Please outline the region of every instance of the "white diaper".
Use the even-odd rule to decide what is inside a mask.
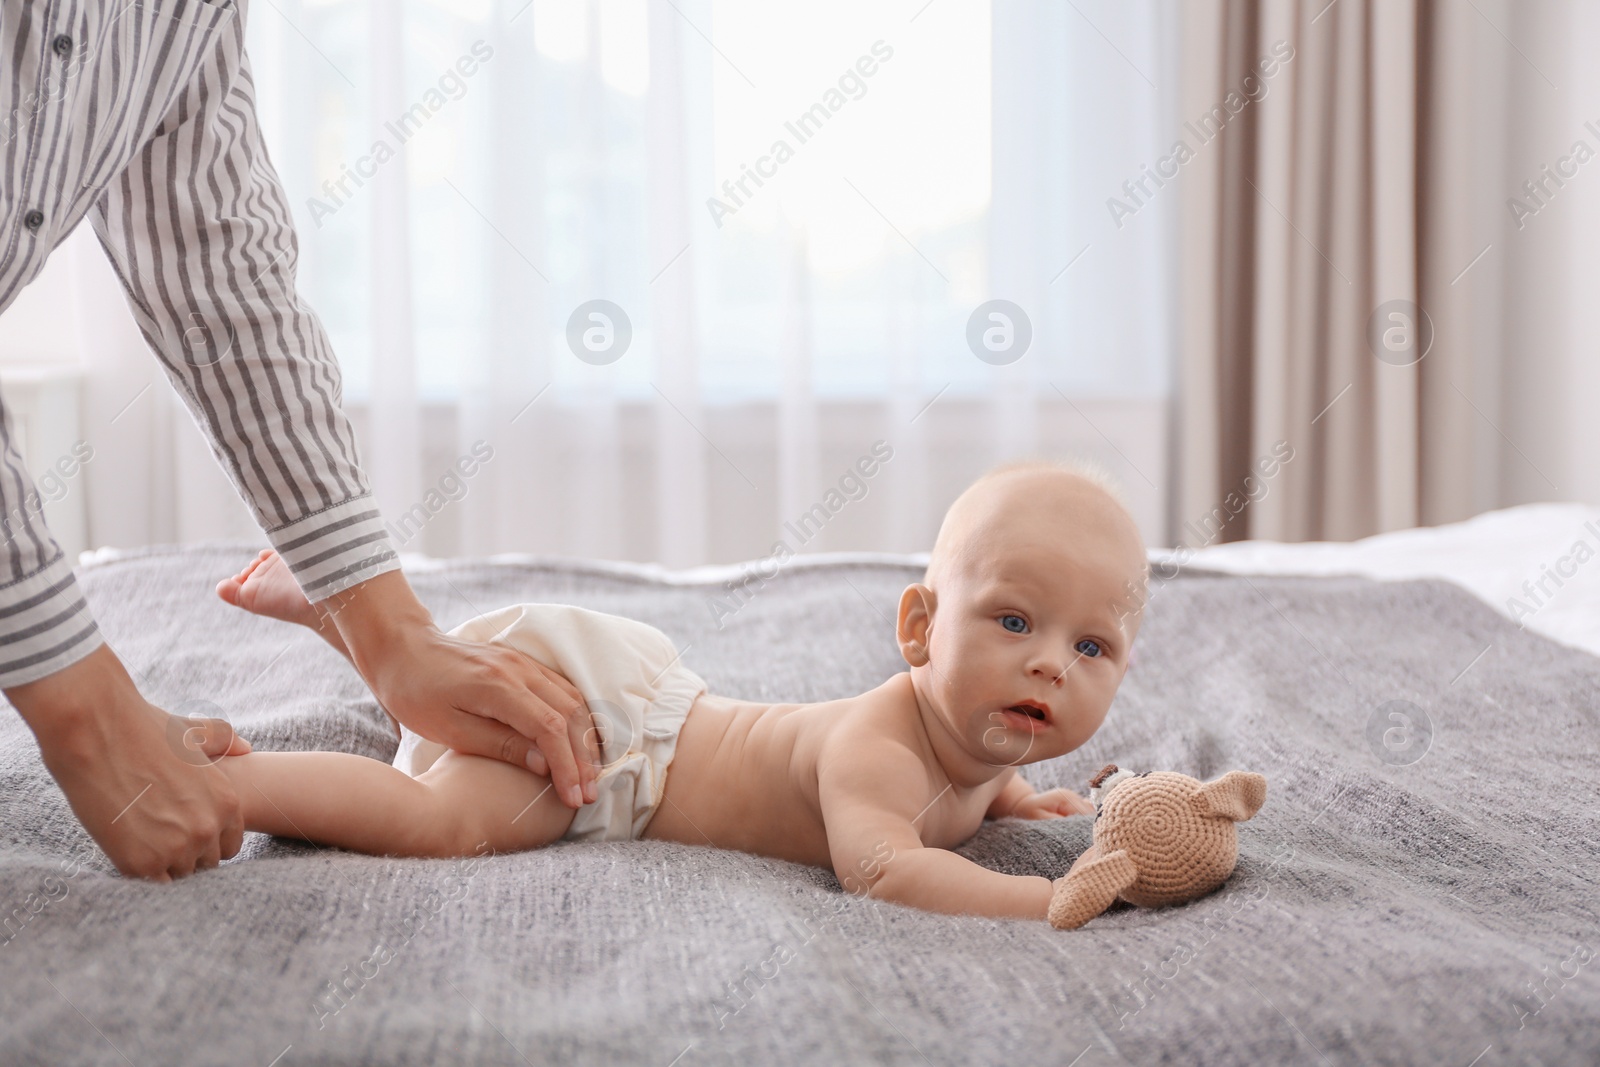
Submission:
[[[569,605],[530,603],[509,606],[470,620],[450,631],[451,635],[474,641],[503,643],[521,651],[568,678],[586,700],[600,736],[601,758],[597,801],[579,808],[564,839],[592,841],[636,839],[662,801],[666,776],[684,720],[697,696],[706,690],[706,682],[682,664],[672,640],[655,627],[637,621]],[[422,738],[402,725],[400,746],[392,764],[414,777],[426,770],[448,748]]]

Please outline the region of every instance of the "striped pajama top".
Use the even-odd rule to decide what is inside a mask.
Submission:
[[[245,0],[0,0],[0,312],[39,273],[50,253],[86,214],[121,282],[139,328],[249,507],[309,598],[319,600],[400,565],[362,471],[352,428],[342,410],[340,370],[318,318],[296,295],[297,243],[289,206],[260,135],[244,38]],[[0,398],[0,688],[43,678],[84,657],[104,642],[65,557],[43,521],[40,497],[15,448],[9,417]]]

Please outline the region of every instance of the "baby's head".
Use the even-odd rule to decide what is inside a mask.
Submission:
[[[1104,474],[1086,465],[1031,461],[996,467],[973,484],[947,509],[923,582],[906,587],[899,605],[897,637],[921,705],[968,755],[995,766],[1028,763],[1061,755],[1082,745],[1101,725],[1125,672],[1146,597],[1147,555],[1136,525]]]

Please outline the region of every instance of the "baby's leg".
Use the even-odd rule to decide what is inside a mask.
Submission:
[[[224,601],[251,613],[304,626],[314,631],[348,659],[349,653],[332,619],[342,598],[336,597],[313,606],[307,599],[285,564],[274,550],[264,549],[234,577],[220,581],[215,591]]]
[[[264,752],[224,758],[216,765],[231,779],[239,795],[246,829],[336,846],[374,855],[449,857],[475,855],[484,845],[496,851],[518,851],[540,847],[562,838],[574,813],[556,798],[548,779],[499,760],[448,751],[416,779],[381,761],[347,753],[315,752]]]

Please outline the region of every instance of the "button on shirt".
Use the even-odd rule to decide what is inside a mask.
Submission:
[[[244,42],[245,2],[225,0],[0,0],[0,312],[39,273],[52,249],[86,216],[117,273],[141,331],[263,529],[309,598],[317,601],[399,565],[370,493],[349,422],[342,412],[340,370],[318,318],[296,295],[297,244],[287,201],[260,136]],[[10,416],[0,399],[0,688],[52,674],[87,655],[103,642],[65,556],[43,522],[40,498],[18,455]]]

